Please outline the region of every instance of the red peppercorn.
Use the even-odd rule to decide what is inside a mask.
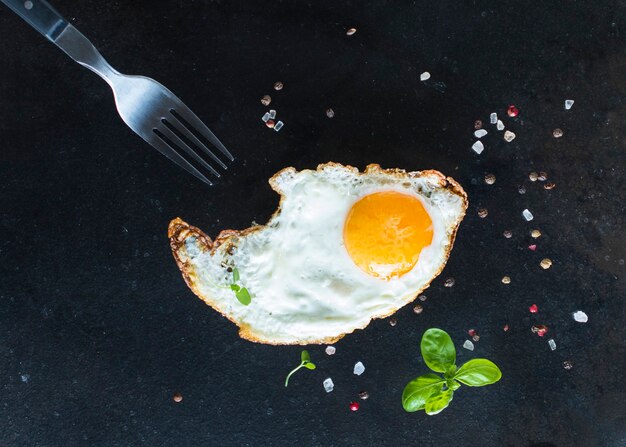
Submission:
[[[360,406],[358,402],[351,402],[350,405],[350,410],[353,411],[358,411],[358,410]]]
[[[508,109],[507,108],[507,113],[509,117],[514,117],[518,116],[519,112],[519,111],[514,105],[510,105]]]
[[[505,332],[509,330],[509,325],[507,324],[505,324],[503,328],[503,332],[504,330]]]
[[[529,249],[532,251],[536,251],[537,247],[537,245],[535,244],[531,244],[533,245],[529,245],[528,248]]]
[[[468,334],[470,337],[474,337],[476,335],[476,331],[474,329],[470,329],[469,331],[468,329]]]
[[[535,304],[534,304],[529,307],[529,311],[532,313],[537,313],[538,311],[538,306]]]
[[[543,337],[548,331],[548,327],[544,325],[533,325],[531,329],[532,332],[537,334],[538,336]]]

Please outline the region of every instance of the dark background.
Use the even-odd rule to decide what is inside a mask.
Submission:
[[[236,161],[214,187],[208,188],[169,162],[130,131],[118,117],[109,87],[95,75],[77,65],[6,8],[0,7],[0,232],[0,446],[94,446],[299,445],[626,446],[625,315],[626,7],[623,1],[575,1],[304,2],[150,1],[116,2],[58,0],[55,5],[120,71],[153,77],[165,84],[193,109],[236,155]],[[337,355],[325,356],[323,346],[309,346],[317,371],[299,371],[285,390],[283,378],[298,363],[300,348],[258,345],[239,339],[235,327],[191,294],[171,257],[166,232],[169,220],[179,215],[214,236],[223,228],[245,229],[251,221],[266,222],[279,202],[266,180],[282,167],[310,168],[331,160],[363,168],[370,162],[413,170],[435,168],[457,179],[469,193],[470,205],[446,270],[431,284],[421,316],[409,306],[398,311],[396,327],[382,319],[336,343]],[[457,391],[451,406],[438,416],[404,413],[399,398],[406,382],[427,371],[418,353],[422,331],[434,326],[448,330],[456,343],[460,363],[472,357],[488,357],[501,367],[504,378],[494,386]],[[261,96],[269,93],[285,127],[278,134],[263,126]],[[507,144],[487,121],[494,110],[518,137]],[[485,151],[479,157],[471,149],[475,119],[486,122]],[[530,171],[546,171],[557,187],[549,191],[527,179]],[[482,335],[473,354],[460,347],[472,327]],[[372,395],[355,414],[347,406],[364,389]],[[533,227],[543,231],[536,253],[527,249]],[[551,331],[542,339],[529,331],[533,324],[546,324]],[[587,325],[574,322],[570,312],[582,309],[590,316]],[[352,365],[360,359],[367,367],[362,377],[352,375]],[[333,377],[336,389],[328,395],[321,386],[325,377]],[[520,109],[517,119],[505,117],[509,103]],[[555,261],[548,271],[538,267],[543,256]],[[530,224],[520,217],[525,207],[536,215]],[[491,187],[482,181],[488,172],[498,177]],[[433,74],[429,83],[418,81],[423,70]],[[476,217],[479,206],[490,210],[486,219]],[[571,111],[564,111],[564,99],[576,100]],[[561,139],[551,137],[556,126],[565,130]],[[457,279],[453,288],[443,288],[446,277]],[[506,273],[513,279],[508,287],[499,282]],[[556,340],[557,351],[549,351],[547,338]],[[176,391],[184,395],[181,404],[171,400]],[[274,81],[284,82],[283,91],[273,91]],[[514,231],[511,240],[501,236],[505,228]],[[333,120],[324,115],[329,106],[336,111]],[[540,309],[534,316],[527,309],[534,302]],[[573,370],[563,369],[564,360],[573,361]]]

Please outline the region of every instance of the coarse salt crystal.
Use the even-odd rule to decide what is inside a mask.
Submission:
[[[574,100],[565,100],[565,110],[570,110],[574,103]]]
[[[479,129],[474,132],[474,136],[477,138],[481,138],[486,135],[487,135],[488,132],[486,130],[482,129]]]
[[[482,142],[478,141],[477,141],[472,145],[472,149],[478,154],[481,154],[484,149],[484,146]]]
[[[578,311],[572,314],[575,321],[581,323],[585,323],[588,321],[588,317],[586,313],[582,311]]]
[[[336,351],[336,348],[333,346],[327,346],[325,350],[325,353],[328,355],[334,355]]]
[[[510,142],[516,137],[515,133],[512,132],[507,130],[504,134],[504,139],[505,141]]]
[[[497,130],[500,131],[504,130],[505,127],[502,121],[500,120],[498,120],[497,123]]]
[[[270,119],[270,115],[267,111],[262,117],[262,121],[268,123],[266,122]]]
[[[549,338],[548,343],[552,351],[556,350],[556,341],[555,343],[554,339],[550,339]]]
[[[426,71],[426,72],[421,73],[420,78],[421,81],[425,81],[429,79],[430,79],[431,76],[429,72]]]
[[[331,378],[328,378],[324,380],[323,384],[324,388],[327,393],[331,392],[334,388],[334,384]]]
[[[523,216],[526,221],[530,221],[533,220],[534,217],[532,213],[527,209],[524,209],[522,213]]]
[[[270,119],[274,119],[276,116],[276,110],[272,109],[269,111],[269,115]]]
[[[498,121],[497,114],[495,113],[491,113],[490,116],[490,123],[492,124],[496,124]]]
[[[463,348],[467,349],[471,351],[475,350],[474,349],[474,345],[470,340],[466,340],[463,345]]]
[[[354,366],[354,368],[353,373],[360,376],[365,370],[365,368],[362,362],[358,361]]]
[[[283,127],[284,123],[282,121],[278,121],[275,125],[274,127],[274,131],[278,131]]]

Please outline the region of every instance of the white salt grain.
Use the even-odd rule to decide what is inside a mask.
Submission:
[[[331,392],[334,388],[334,384],[331,378],[328,378],[324,380],[323,384],[324,388],[327,393]]]
[[[574,103],[574,100],[565,100],[565,110],[570,110]]]
[[[588,317],[586,313],[582,311],[578,311],[572,314],[575,321],[581,323],[585,323],[588,321]]]
[[[262,120],[263,122],[267,122],[270,118],[270,114],[267,112],[263,115]]]
[[[354,366],[354,368],[353,373],[360,376],[365,370],[365,368],[362,362],[358,361]]]
[[[548,343],[552,351],[556,350],[556,341],[555,343],[554,339],[550,339],[549,338]]]
[[[284,123],[282,121],[278,121],[275,125],[274,127],[274,131],[278,131],[283,127]]]
[[[270,119],[274,119],[276,116],[276,110],[271,109],[269,112],[269,117]]]
[[[429,79],[430,79],[431,76],[429,72],[424,72],[420,75],[420,79],[421,81],[425,81]]]
[[[487,135],[488,132],[486,130],[482,129],[479,129],[474,132],[474,136],[477,138],[481,138],[486,135]]]
[[[515,133],[512,132],[507,130],[504,134],[504,139],[505,141],[510,142],[516,137]]]
[[[500,131],[504,130],[505,127],[502,121],[500,120],[498,120],[497,123],[497,130]]]
[[[463,345],[463,348],[467,349],[471,351],[475,350],[474,349],[474,345],[471,341],[467,340],[466,340]]]
[[[334,355],[336,351],[336,348],[333,346],[327,346],[325,350],[325,353],[328,355]]]
[[[532,213],[527,209],[524,209],[522,213],[523,216],[526,221],[530,221],[533,220],[534,217]]]
[[[490,116],[490,123],[492,124],[496,124],[498,120],[497,115],[496,113],[491,113]]]
[[[482,142],[478,141],[477,141],[472,145],[472,149],[478,154],[481,154],[484,149],[484,146]]]

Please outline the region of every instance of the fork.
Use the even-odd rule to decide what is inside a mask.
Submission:
[[[181,149],[201,167],[217,178],[220,174],[201,154],[208,156],[219,168],[227,169],[226,164],[201,140],[204,139],[217,148],[228,161],[234,161],[233,156],[204,123],[177,97],[168,89],[149,77],[125,75],[115,70],[101,55],[91,42],[73,26],[66,21],[46,0],[0,0],[49,40],[60,48],[74,60],[102,77],[112,88],[117,109],[123,121],[137,134],[169,159],[205,183],[212,185],[211,181],[197,168],[180,153]]]

